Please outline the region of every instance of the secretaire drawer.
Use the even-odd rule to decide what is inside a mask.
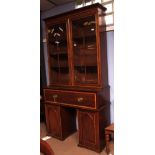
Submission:
[[[72,91],[58,90],[54,90],[46,89],[45,91],[44,89],[45,101],[49,101],[55,103],[63,104],[71,106],[71,105],[76,106],[74,105],[79,106],[83,106],[83,107],[85,106],[95,108],[96,106],[96,93],[88,92],[82,92]]]

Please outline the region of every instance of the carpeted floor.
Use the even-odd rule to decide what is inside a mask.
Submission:
[[[78,133],[77,132],[73,134],[63,141],[58,140],[52,137],[51,138],[47,140],[45,140],[49,143],[55,154],[56,155],[107,155],[105,151],[105,148],[101,153],[97,153],[93,151],[80,147],[77,146],[78,142],[78,135],[77,135]],[[45,137],[46,135],[46,127],[44,123],[41,123],[40,128],[40,134],[41,138]],[[112,141],[110,144],[110,146],[111,154],[114,155],[114,146]]]

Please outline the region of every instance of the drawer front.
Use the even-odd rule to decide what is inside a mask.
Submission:
[[[76,106],[74,105],[78,106],[89,107],[96,108],[96,95],[95,93],[83,92],[64,91],[60,90],[45,90],[44,95],[45,93],[45,100],[48,101],[55,103],[58,103],[67,105],[72,106],[70,105]]]

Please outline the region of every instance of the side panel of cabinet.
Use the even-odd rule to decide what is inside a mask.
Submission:
[[[94,112],[79,110],[78,113],[79,130],[79,146],[81,146],[89,148],[98,152],[100,152],[99,135],[99,121],[98,112]]]
[[[60,107],[58,106],[53,105],[49,105],[45,104],[46,121],[46,123],[48,134],[52,135],[54,137],[60,138],[61,136],[61,126],[60,111]]]
[[[110,126],[110,103],[107,103],[104,107],[103,106],[99,112],[99,133],[100,143],[100,147],[103,148],[105,147],[105,129],[109,124]]]

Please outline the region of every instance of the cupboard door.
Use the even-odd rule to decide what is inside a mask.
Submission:
[[[61,137],[61,127],[60,112],[60,108],[59,106],[51,105],[47,105],[46,103],[45,107],[46,117],[46,122],[48,133],[55,137],[57,137],[57,138]]]
[[[68,84],[70,80],[69,77],[69,70],[68,57],[67,34],[67,29],[66,22],[62,22],[62,23],[49,26],[48,27],[48,44],[49,62],[49,70],[50,84]]]
[[[78,113],[79,129],[79,146],[83,146],[88,148],[92,148],[91,149],[99,151],[99,145],[97,132],[98,130],[97,120],[97,116],[96,112],[92,112],[84,111],[79,110]]]
[[[98,79],[97,54],[96,34],[96,24],[95,15],[91,16],[90,16],[78,19],[73,19],[72,22],[72,38],[73,42],[72,46],[73,52],[74,72],[74,80],[75,84],[96,84],[98,83]]]

